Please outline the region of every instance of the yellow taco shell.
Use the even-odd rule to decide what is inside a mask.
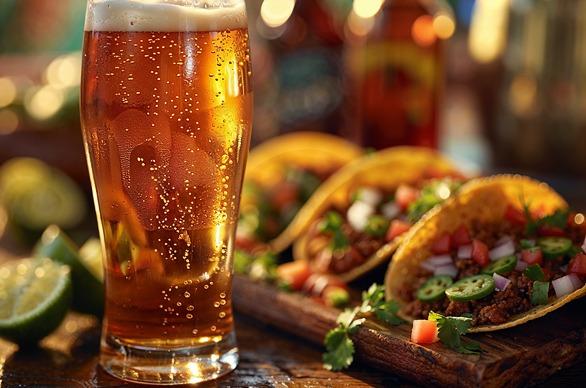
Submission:
[[[319,132],[297,132],[276,137],[263,143],[252,150],[248,158],[245,176],[245,182],[253,182],[261,188],[268,188],[279,183],[283,178],[283,168],[289,166],[313,170],[327,169],[337,170],[352,161],[361,157],[364,152],[362,148],[339,137]],[[248,206],[257,206],[254,202],[248,199],[243,192],[241,207]],[[290,245],[297,236],[293,234],[288,234],[285,240],[289,242],[282,248]]]
[[[440,174],[458,172],[452,162],[438,152],[426,148],[412,147],[395,147],[368,155],[349,164],[331,177],[318,189],[289,226],[273,243],[273,249],[278,250],[284,249],[290,240],[289,235],[300,236],[294,244],[293,249],[293,255],[296,260],[306,260],[308,239],[305,234],[313,222],[332,206],[346,206],[350,192],[358,186],[370,186],[388,190],[393,190],[405,183],[411,183],[424,178],[431,170]],[[400,243],[400,237],[385,245],[366,260],[364,264],[338,276],[345,281],[351,281],[366,273],[389,259]]]
[[[474,221],[488,224],[502,221],[508,204],[512,204],[520,209],[526,203],[531,211],[538,210],[548,213],[568,207],[567,202],[549,186],[527,177],[516,175],[500,175],[491,177],[475,179],[464,185],[456,196],[448,200],[428,213],[405,235],[404,242],[395,253],[393,261],[389,265],[385,281],[387,300],[397,300],[401,305],[407,302],[401,298],[400,290],[406,285],[414,281],[421,263],[431,256],[431,246],[438,237],[445,233],[452,233],[461,225],[470,226]],[[537,306],[526,312],[512,317],[510,321],[500,325],[483,325],[470,328],[470,332],[482,332],[493,331],[512,327],[540,317],[564,305],[570,301],[586,294],[586,285],[572,294],[550,301],[547,305]],[[414,319],[400,311],[402,318],[412,321]]]

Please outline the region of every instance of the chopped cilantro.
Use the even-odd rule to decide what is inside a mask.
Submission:
[[[426,213],[434,207],[444,201],[449,196],[455,192],[460,188],[461,183],[452,179],[442,179],[440,180],[434,180],[422,188],[419,198],[410,204],[407,210],[408,212],[407,217],[410,222],[414,222],[418,220]]]
[[[536,244],[535,240],[524,239],[520,240],[521,249],[529,249],[534,248]]]
[[[533,305],[541,305],[546,304],[548,300],[549,288],[549,282],[535,281],[533,284],[533,286],[530,298]]]
[[[534,264],[527,267],[524,272],[525,276],[534,281],[544,281],[545,279],[545,274],[539,264]]]
[[[428,320],[435,321],[438,327],[438,336],[441,342],[446,346],[460,353],[467,354],[478,354],[482,351],[479,344],[470,340],[463,339],[463,337],[468,331],[472,323],[472,319],[468,317],[447,317],[432,311],[429,313]]]
[[[381,237],[386,234],[390,224],[389,220],[382,216],[378,215],[373,215],[368,218],[367,223],[365,227],[365,233],[371,236],[376,237]]]
[[[338,212],[334,211],[330,211],[325,214],[323,219],[319,225],[320,232],[334,232],[340,229],[343,223],[343,217]]]

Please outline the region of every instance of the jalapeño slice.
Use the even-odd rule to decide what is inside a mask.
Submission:
[[[457,282],[445,290],[447,296],[451,301],[463,302],[480,299],[492,293],[495,288],[495,283],[492,276],[481,274],[462,279]]]
[[[491,275],[495,273],[502,275],[507,274],[514,270],[516,266],[517,262],[517,257],[513,255],[509,255],[511,256],[506,256],[490,264],[482,270],[482,273],[485,274]]]
[[[570,250],[572,246],[572,242],[570,239],[562,237],[545,237],[538,240],[538,244],[546,258],[552,259],[565,254]]]
[[[439,300],[445,295],[445,290],[452,285],[453,281],[449,276],[445,275],[439,275],[430,278],[421,286],[417,292],[417,298],[424,302],[431,302]]]

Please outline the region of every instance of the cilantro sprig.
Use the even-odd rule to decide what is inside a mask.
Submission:
[[[553,213],[547,216],[540,218],[534,218],[530,211],[530,206],[526,202],[523,206],[525,216],[527,221],[525,229],[526,234],[531,236],[536,235],[539,230],[542,226],[548,226],[561,229],[565,229],[569,215],[569,211],[565,209],[563,210],[558,209]]]
[[[407,210],[407,217],[410,222],[415,222],[421,218],[427,212],[437,205],[443,202],[446,198],[446,194],[449,196],[461,188],[461,182],[448,178],[444,179],[434,180],[422,188],[419,198],[410,204]]]
[[[468,317],[448,317],[432,311],[428,315],[428,320],[435,321],[438,327],[438,336],[441,342],[449,348],[463,354],[478,354],[482,352],[479,344],[471,340],[463,338],[463,337],[468,331],[472,323],[472,318]]]
[[[330,211],[325,214],[324,218],[320,224],[319,227],[320,232],[324,233],[328,233],[332,235],[332,239],[330,245],[332,251],[342,251],[348,248],[350,244],[348,237],[345,234],[342,229],[343,222],[343,218],[338,212]]]
[[[337,322],[338,326],[327,333],[324,342],[326,348],[326,352],[323,356],[323,364],[325,369],[332,370],[338,370],[345,369],[353,363],[355,349],[353,341],[351,337],[365,321],[367,316],[374,316],[381,321],[391,325],[399,325],[404,321],[396,315],[399,309],[399,305],[394,301],[385,302],[384,291],[384,285],[373,284],[368,290],[362,293],[362,302],[360,306],[344,310],[339,316]]]

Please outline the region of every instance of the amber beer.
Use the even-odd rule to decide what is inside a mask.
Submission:
[[[244,1],[191,1],[93,0],[88,3],[84,49],[82,93],[82,112],[83,130],[105,256],[106,310],[103,327],[101,364],[110,373],[128,380],[173,384],[198,382],[219,376],[233,369],[237,362],[231,303],[231,281],[234,238],[244,166],[249,144],[252,110],[249,50]]]

